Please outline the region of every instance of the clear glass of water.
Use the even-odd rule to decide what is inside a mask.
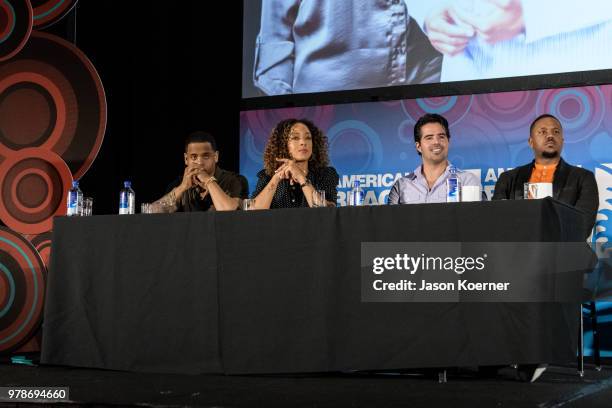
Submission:
[[[325,207],[326,205],[325,195],[325,191],[323,190],[317,190],[313,191],[313,207]]]
[[[245,211],[254,210],[255,203],[255,199],[243,199],[241,205],[241,209]]]
[[[523,195],[523,199],[527,200],[528,199],[533,199],[532,195],[530,193],[530,184],[531,183],[528,182],[524,183],[524,190],[523,188],[524,193]]]
[[[84,197],[83,200],[82,211],[82,215],[85,216],[90,216],[94,213],[92,213],[93,203],[93,198],[91,197]]]

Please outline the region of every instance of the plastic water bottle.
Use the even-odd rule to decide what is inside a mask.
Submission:
[[[460,188],[461,190],[460,182],[457,175],[457,171],[454,166],[450,166],[449,171],[449,176],[446,182],[447,184],[447,202],[460,202]]]
[[[79,181],[72,181],[72,188],[68,191],[67,206],[67,216],[77,216],[82,215],[83,198],[83,194],[79,187]]]
[[[135,193],[131,186],[131,181],[124,181],[124,188],[121,189],[120,194],[119,215],[127,214],[135,214]]]
[[[360,188],[360,182],[356,180],[355,179],[354,184],[354,185],[349,194],[348,205],[351,206],[359,206],[363,205],[364,201],[364,193],[363,189]]]

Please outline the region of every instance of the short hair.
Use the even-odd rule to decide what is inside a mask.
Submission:
[[[441,115],[434,113],[427,113],[419,118],[414,126],[414,137],[415,143],[420,142],[422,136],[421,132],[421,128],[425,125],[431,123],[437,123],[443,126],[446,133],[448,139],[450,139],[451,135],[449,130],[448,121]]]
[[[217,146],[215,138],[210,133],[202,131],[196,131],[187,136],[185,140],[184,148],[186,153],[189,144],[196,143],[210,143],[213,150],[217,152]]]
[[[562,127],[561,123],[559,119],[553,115],[548,113],[547,113],[539,115],[537,118],[536,117],[533,121],[530,126],[529,131],[530,136],[531,134],[532,133],[536,123],[537,122],[542,119],[547,118],[551,118],[555,120],[559,123],[560,127]]]

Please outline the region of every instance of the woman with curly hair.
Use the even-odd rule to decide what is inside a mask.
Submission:
[[[334,206],[337,198],[337,188],[339,177],[335,169],[328,166],[327,136],[310,121],[303,119],[289,119],[279,122],[273,129],[264,152],[264,169],[257,173],[258,181],[253,196],[255,200],[254,209],[309,207],[313,206],[313,193],[317,190],[325,190],[325,196],[328,206]]]

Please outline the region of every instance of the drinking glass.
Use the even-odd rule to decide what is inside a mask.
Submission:
[[[256,199],[245,199],[242,201],[241,208],[242,210],[246,211],[250,210],[254,210],[255,200]]]
[[[313,191],[313,207],[325,207],[326,205],[325,195],[325,191],[323,190],[317,190]]]
[[[532,183],[526,182],[528,183],[524,183],[524,194],[523,199],[541,199],[547,197],[553,197],[553,190],[552,183]]]
[[[141,206],[141,213],[144,214],[148,214],[152,213],[152,204],[148,203],[142,203]]]
[[[83,198],[82,215],[85,216],[91,216],[92,214],[93,200],[93,198],[89,197],[85,197]]]

